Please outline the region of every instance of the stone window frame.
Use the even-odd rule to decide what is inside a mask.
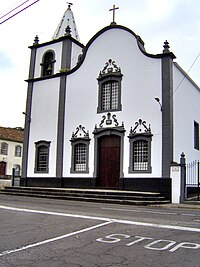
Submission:
[[[114,60],[110,59],[105,63],[105,64],[104,68],[101,70],[97,79],[98,81],[98,102],[97,113],[109,112],[114,111],[120,111],[122,110],[121,93],[122,88],[121,87],[121,83],[123,74],[121,72],[121,68],[117,66]],[[109,109],[103,109],[102,105],[103,95],[103,89],[105,84],[113,84],[116,83],[118,84],[118,103],[117,108],[112,108],[112,90],[111,91],[110,96],[111,94],[110,104],[111,104]],[[114,88],[112,88],[112,85],[109,87],[114,90]]]
[[[20,145],[16,145],[15,148],[15,157],[21,157],[22,153],[22,147]]]
[[[199,122],[198,124],[195,120],[194,122],[194,149],[199,150]]]
[[[129,160],[129,167],[128,172],[131,173],[152,173],[151,160],[151,148],[152,136],[154,136],[150,133],[136,133],[132,135],[130,135],[128,136],[130,145]],[[146,170],[134,170],[134,143],[140,141],[146,141],[148,145],[148,165]]]
[[[15,164],[14,167],[14,174],[15,178],[16,176],[20,176],[21,172],[21,166],[19,164]]]
[[[34,173],[49,173],[49,163],[50,147],[50,143],[52,142],[48,141],[43,140],[36,142],[35,143],[35,164]],[[39,170],[39,164],[38,166],[39,162],[39,150],[41,147],[45,147],[47,150],[47,156],[46,169],[44,170]]]
[[[69,140],[71,141],[72,150],[71,157],[71,164],[70,173],[89,173],[89,151],[90,139],[86,137],[82,137],[84,138],[77,138]],[[75,161],[75,155],[76,157],[75,152],[76,146],[80,144],[84,144],[86,149],[86,166],[85,170],[76,170]]]
[[[41,77],[44,77],[49,76],[54,74],[54,63],[56,62],[55,57],[55,52],[52,50],[48,50],[43,54],[42,59],[42,63],[40,64],[41,66]],[[49,61],[47,57],[48,55],[52,55],[52,59]],[[49,72],[48,70],[49,68]]]
[[[98,89],[98,102],[97,113],[109,112],[114,111],[120,111],[122,110],[121,97],[121,86],[122,76],[121,72],[116,72],[112,73],[108,73],[104,75],[103,75],[97,79],[98,81],[99,88]],[[119,107],[115,108],[110,107],[110,109],[103,109],[102,106],[103,90],[103,86],[108,83],[113,84],[111,83],[117,82],[118,84],[118,106]],[[110,99],[111,103],[112,103],[112,98],[111,101]],[[112,97],[112,92],[111,95]]]
[[[6,142],[2,142],[1,145],[1,147],[0,154],[4,155],[8,155],[8,144]]]

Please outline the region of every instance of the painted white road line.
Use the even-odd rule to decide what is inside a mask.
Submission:
[[[100,208],[104,210],[108,210],[125,211],[130,212],[147,213],[153,214],[168,215],[178,215],[183,216],[196,217],[200,217],[200,214],[185,213],[169,212],[164,212],[149,210],[132,209],[128,209],[116,208],[102,207],[104,208]]]
[[[43,214],[48,215],[61,216],[65,217],[78,218],[94,220],[106,221],[110,221],[110,219],[109,218],[105,218],[92,216],[81,215],[73,214],[62,213],[46,211],[36,210],[27,209],[11,207],[7,206],[1,206],[0,204],[0,209],[8,210],[13,211],[26,212],[30,213]]]
[[[146,213],[155,214],[170,215],[178,215],[178,213],[172,212],[164,212],[149,210],[132,209],[128,209],[112,208],[108,208],[104,207],[106,208],[100,208],[104,210],[108,210],[123,211],[131,212]]]
[[[0,257],[13,253],[19,252],[25,250],[36,247],[53,242],[66,238],[82,233],[90,231],[94,229],[102,227],[111,223],[112,223],[110,220],[109,222],[105,222],[88,228],[83,229],[70,233],[64,235],[49,239],[39,242],[33,244],[27,245],[23,247],[11,250],[3,251],[5,252],[0,253]]]
[[[200,215],[198,214],[186,214],[182,213],[181,215],[184,216],[197,217],[199,217]]]
[[[76,214],[71,214],[52,212],[38,210],[34,210],[18,208],[11,207],[5,206],[0,206],[0,209],[16,211],[22,212],[26,212],[38,214],[52,215],[57,216],[61,216],[73,218],[87,219],[92,220],[99,220],[107,222],[113,222],[138,226],[149,227],[158,228],[162,228],[172,230],[186,231],[193,232],[199,232],[200,234],[200,228],[195,228],[182,226],[172,225],[167,225],[152,223],[141,222],[135,221],[124,220],[112,218],[98,217],[92,216],[88,216]]]

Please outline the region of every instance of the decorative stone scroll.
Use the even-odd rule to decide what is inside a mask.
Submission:
[[[103,75],[110,73],[117,72],[117,73],[121,73],[121,71],[120,67],[117,66],[115,62],[116,61],[114,61],[111,59],[110,59],[105,63],[105,67],[101,70],[103,71],[100,71],[99,76],[100,77]]]
[[[142,120],[142,119],[139,119],[138,122],[135,122],[135,127],[133,128],[132,126],[130,130],[130,134],[129,136],[139,133],[147,133],[151,134],[151,130],[150,125],[149,123],[149,127],[147,127],[146,123],[147,122]]]
[[[79,125],[76,129],[76,131],[72,133],[72,138],[71,138],[72,140],[78,138],[90,139],[89,138],[89,131],[86,132],[85,127],[84,127],[81,125]]]

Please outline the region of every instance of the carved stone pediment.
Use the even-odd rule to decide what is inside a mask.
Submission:
[[[150,123],[148,127],[146,124],[146,121],[144,121],[141,119],[140,119],[136,122],[135,123],[134,129],[133,127],[131,127],[129,136],[131,136],[137,134],[145,133],[147,134],[151,134],[151,132]]]
[[[109,59],[105,64],[104,68],[100,71],[99,76],[100,77],[104,76],[103,75],[115,73],[121,73],[121,71],[120,67],[117,66],[115,62],[116,61],[114,61],[111,59]]]
[[[79,125],[76,129],[76,131],[72,133],[71,141],[72,140],[79,138],[89,139],[89,134],[88,130],[86,133],[85,127],[84,127],[81,125]]]

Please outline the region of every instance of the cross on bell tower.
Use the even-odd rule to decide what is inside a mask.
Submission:
[[[116,24],[115,19],[115,12],[118,8],[119,10],[119,7],[115,7],[115,6],[114,4],[112,9],[109,9],[109,11],[113,11],[113,22],[112,20],[111,25],[114,24]]]

